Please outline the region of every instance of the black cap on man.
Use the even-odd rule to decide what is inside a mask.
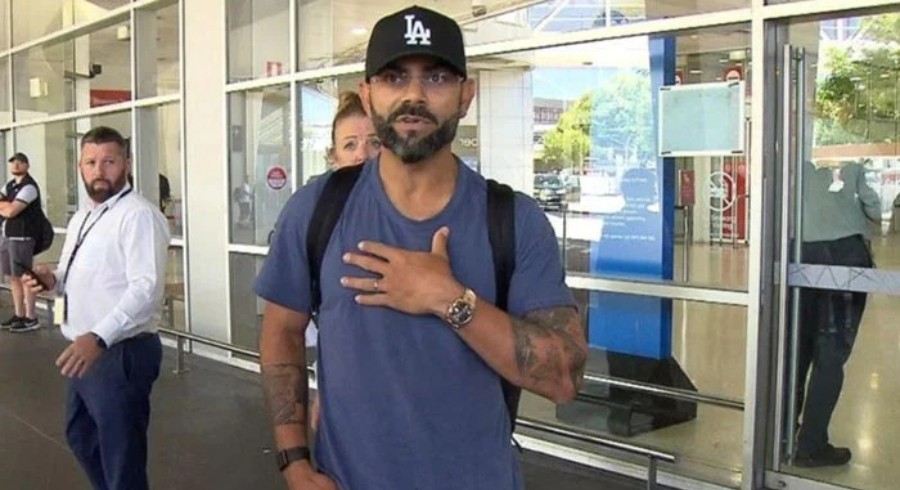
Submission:
[[[367,50],[365,71],[366,79],[376,74],[395,61],[408,56],[429,56],[439,59],[463,77],[467,77],[466,60],[462,32],[458,24],[452,19],[435,11],[418,6],[412,6],[380,19],[373,28]]]

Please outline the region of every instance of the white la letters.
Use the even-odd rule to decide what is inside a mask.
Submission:
[[[405,36],[408,45],[431,45],[430,39],[431,35],[430,29],[426,29],[420,20],[415,20],[415,15],[411,14],[405,16],[407,28]]]

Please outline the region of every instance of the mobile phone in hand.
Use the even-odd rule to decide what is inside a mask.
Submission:
[[[45,291],[49,291],[50,289],[41,279],[39,275],[36,272],[20,263],[15,264],[23,270],[23,276],[26,274],[33,278]]]

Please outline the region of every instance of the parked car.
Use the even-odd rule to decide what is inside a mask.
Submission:
[[[539,204],[544,209],[553,209],[557,210],[562,209],[568,193],[566,186],[558,175],[550,174],[537,174],[534,178],[534,197]]]

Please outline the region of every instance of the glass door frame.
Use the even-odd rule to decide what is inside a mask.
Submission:
[[[782,435],[786,411],[796,409],[786,404],[786,387],[800,376],[787,360],[787,353],[792,352],[786,333],[792,324],[796,326],[796,308],[784,308],[790,301],[796,306],[797,300],[791,290],[814,286],[801,278],[799,271],[808,264],[794,263],[790,257],[792,227],[801,211],[795,203],[795,183],[803,174],[796,162],[803,161],[806,110],[796,102],[804,99],[807,85],[803,53],[787,43],[786,33],[791,21],[813,21],[817,19],[867,15],[900,11],[900,2],[860,0],[852,9],[843,10],[838,6],[817,12],[816,7],[834,3],[813,1],[765,7],[764,12],[779,10],[778,15],[753,16],[753,48],[764,69],[753,75],[753,92],[763,96],[753,102],[752,145],[760,144],[752,153],[753,194],[762,197],[751,202],[751,230],[776,239],[751,241],[751,248],[749,286],[752,295],[748,322],[758,321],[758,329],[748,324],[748,351],[748,375],[745,422],[745,462],[742,488],[836,489],[844,487],[785,473],[781,469],[786,453],[794,448],[792,443],[783,446]],[[897,295],[896,284],[900,284],[900,271],[878,271],[875,275],[881,279],[880,284],[866,288],[852,284],[847,290]],[[848,267],[828,266],[847,271]],[[749,334],[755,334],[753,345]]]

